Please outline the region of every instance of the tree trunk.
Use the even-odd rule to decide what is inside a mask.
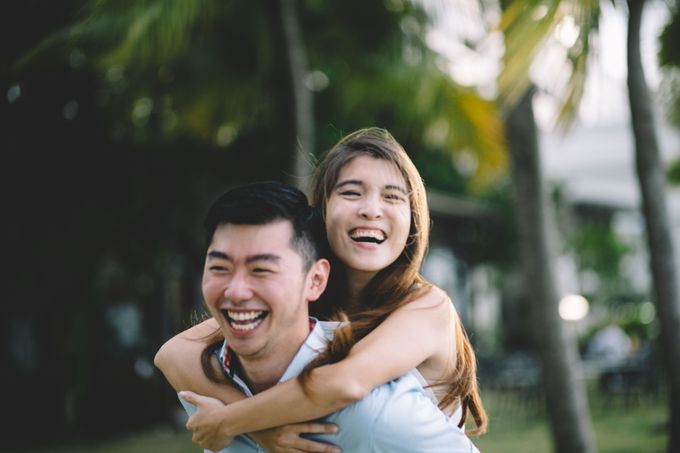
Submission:
[[[640,29],[644,0],[628,0],[629,14],[627,45],[628,75],[628,88],[635,147],[636,166],[642,201],[650,259],[654,296],[661,328],[661,338],[664,362],[666,367],[670,396],[670,419],[668,452],[680,452],[680,303],[677,281],[678,272],[675,268],[674,253],[665,195],[665,179],[659,155],[651,97],[645,80],[640,51]]]
[[[295,122],[294,141],[292,145],[293,155],[292,175],[290,175],[291,183],[304,191],[308,191],[313,169],[311,164],[314,144],[314,116],[313,97],[312,93],[305,84],[305,79],[308,73],[306,54],[302,39],[302,34],[296,10],[295,0],[280,0],[281,19],[285,42],[286,60],[289,72]]]
[[[594,440],[585,387],[575,341],[569,336],[564,324],[558,314],[558,297],[554,275],[555,241],[551,236],[557,231],[549,226],[553,220],[542,182],[536,125],[531,102],[534,89],[527,92],[519,103],[507,114],[506,123],[511,165],[514,202],[525,297],[530,299],[532,332],[542,371],[542,383],[545,391],[547,407],[555,451],[559,453],[590,453],[594,451]]]

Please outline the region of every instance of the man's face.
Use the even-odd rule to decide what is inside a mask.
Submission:
[[[293,230],[289,221],[278,221],[264,225],[219,225],[215,232],[207,253],[202,284],[203,295],[211,314],[218,322],[231,348],[242,358],[254,360],[274,354],[287,342],[304,340],[308,332],[308,301],[317,299],[320,293],[314,285],[318,261],[307,273],[303,267],[303,259],[291,245]]]

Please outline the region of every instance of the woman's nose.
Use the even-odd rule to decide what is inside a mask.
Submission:
[[[377,219],[382,217],[382,205],[380,201],[377,197],[372,197],[368,196],[363,200],[359,209],[359,213],[363,218],[370,219]]]

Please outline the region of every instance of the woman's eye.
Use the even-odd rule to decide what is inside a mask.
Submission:
[[[341,194],[339,195],[346,196],[358,196],[360,195],[359,192],[353,191],[344,191],[339,193]]]
[[[400,195],[396,194],[388,194],[384,197],[387,199],[391,201],[405,201],[404,197]]]

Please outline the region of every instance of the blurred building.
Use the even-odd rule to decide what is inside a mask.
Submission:
[[[544,173],[547,180],[560,186],[562,195],[565,201],[583,215],[599,215],[607,217],[617,234],[632,246],[634,252],[623,268],[626,277],[637,290],[648,291],[650,283],[644,224],[640,209],[641,201],[634,159],[633,137],[628,123],[616,122],[589,127],[578,127],[565,136],[555,133],[544,133],[541,137],[541,148]],[[663,123],[657,132],[662,159],[665,163],[680,157],[680,137],[677,132]],[[667,193],[668,215],[673,227],[673,234],[676,250],[675,259],[680,270],[680,253],[677,249],[680,242],[680,187],[668,187]],[[565,275],[562,281],[563,291],[578,291],[584,288],[573,287],[575,282]]]
[[[428,202],[431,210],[432,226],[429,250],[423,265],[422,272],[427,279],[446,291],[450,297],[476,347],[489,351],[496,347],[496,339],[502,319],[501,306],[501,295],[496,279],[498,271],[490,262],[501,260],[508,254],[506,250],[512,247],[512,229],[515,227],[511,218],[502,218],[501,214],[482,203],[469,199],[428,190]]]
[[[651,285],[644,222],[640,209],[640,196],[635,168],[632,135],[628,122],[611,122],[588,127],[578,125],[566,135],[555,132],[543,132],[540,137],[543,169],[547,189],[554,195],[560,192],[556,217],[560,240],[556,265],[558,289],[561,295],[574,294],[593,295],[605,284],[595,272],[584,272],[579,268],[574,251],[567,248],[568,236],[586,225],[598,225],[608,228],[627,248],[617,278],[626,284],[610,301],[612,306],[623,304],[629,299],[650,298]],[[423,267],[423,275],[449,293],[467,329],[473,333],[475,346],[491,353],[508,346],[522,349],[527,339],[511,338],[517,332],[526,331],[526,313],[522,307],[520,281],[515,266],[498,266],[499,257],[495,253],[507,253],[511,249],[513,221],[477,202],[430,191],[428,195],[433,223],[430,248]],[[667,192],[668,214],[673,226],[677,264],[680,269],[680,187],[669,187]],[[659,144],[664,162],[677,158],[680,151],[680,137],[677,132],[664,124],[658,132]],[[572,323],[580,333],[607,322],[612,315],[606,303],[595,305],[584,320]]]
[[[558,187],[562,204],[567,206],[570,213],[567,217],[558,216],[560,222],[582,223],[585,219],[606,223],[612,230],[630,249],[622,263],[621,276],[629,285],[632,292],[640,294],[649,294],[651,284],[644,223],[640,208],[641,202],[638,182],[635,170],[633,136],[628,122],[614,121],[590,126],[577,126],[565,136],[555,132],[541,134],[542,165],[545,177],[551,184]],[[561,292],[566,293],[588,293],[594,290],[598,282],[587,275],[578,275],[573,263],[568,256],[561,258],[558,275]],[[676,266],[680,269],[680,187],[668,187],[667,193],[668,217],[672,224],[672,233],[674,237]],[[680,157],[680,137],[676,131],[660,121],[660,126],[657,133],[662,160],[667,163]]]

